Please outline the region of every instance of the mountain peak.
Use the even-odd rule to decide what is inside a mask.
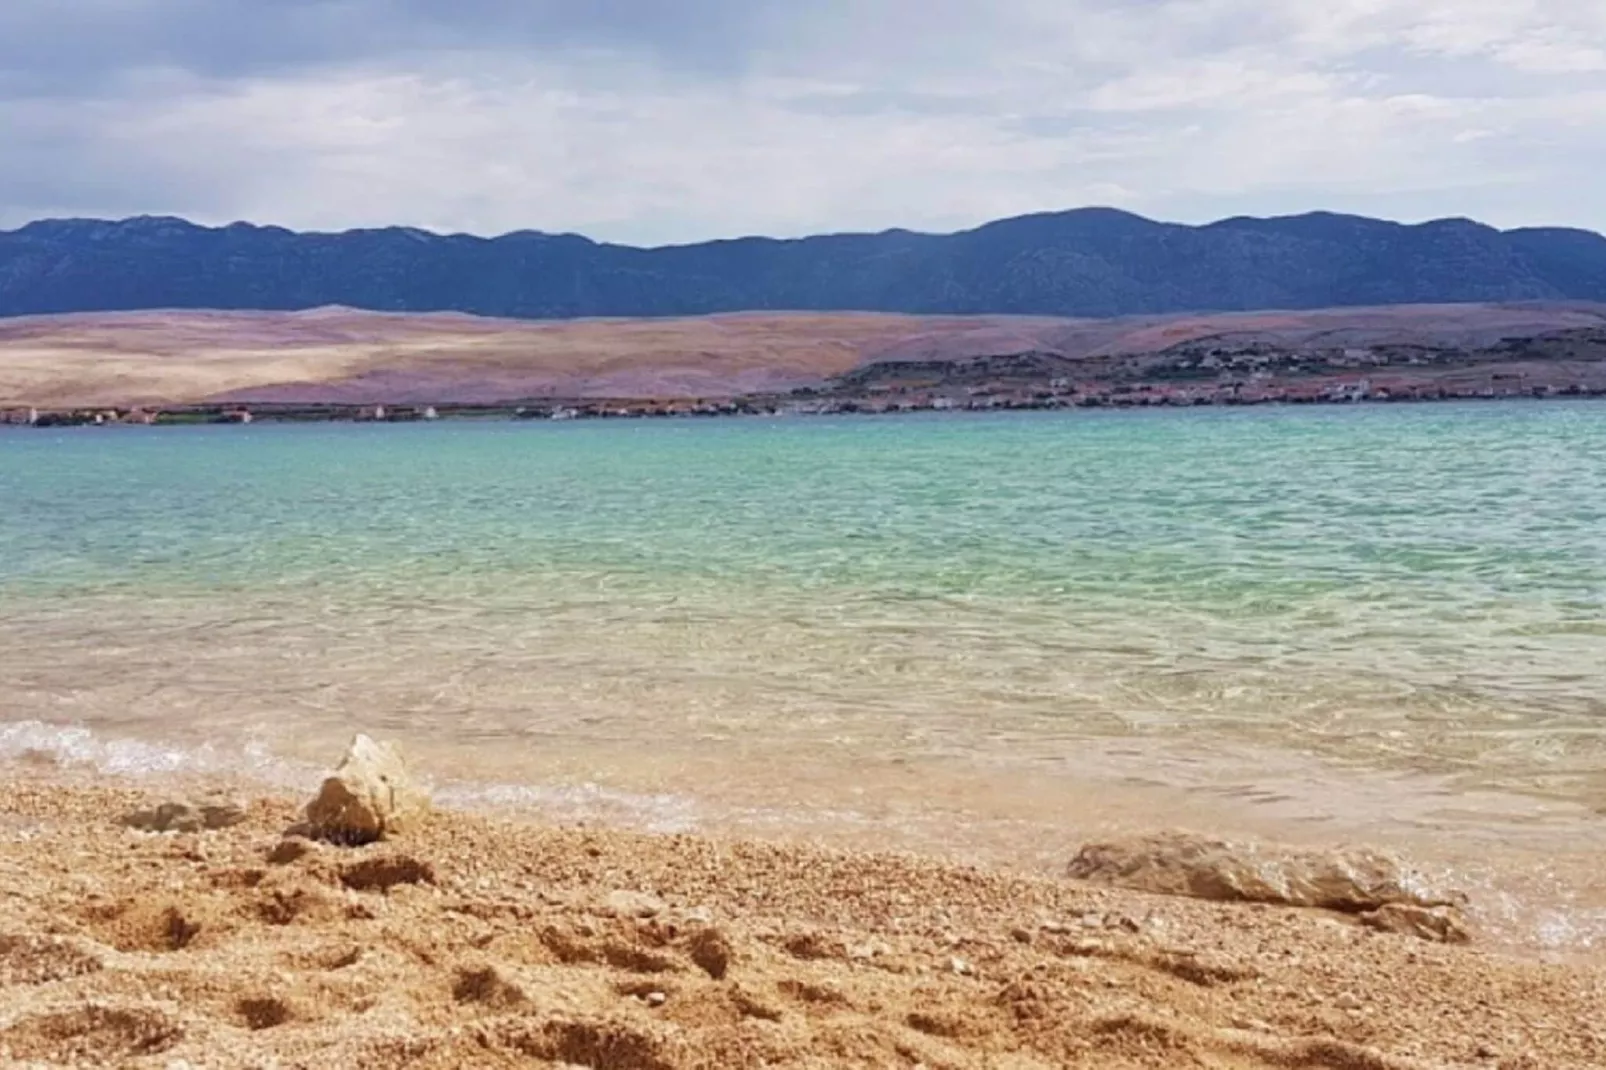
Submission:
[[[1586,231],[1539,227],[1507,232],[1455,216],[1412,225],[1323,211],[1269,218],[1236,217],[1201,226],[1155,221],[1119,208],[1096,206],[1018,216],[945,236],[897,230],[784,239],[750,237],[652,249],[600,243],[579,235],[523,230],[492,238],[398,226],[313,234],[239,221],[210,229],[173,216],[43,220],[0,235],[0,315],[159,308],[308,309],[334,304],[383,311],[455,311],[508,317],[657,316],[752,310],[819,310],[1108,316],[1118,314],[1419,303],[1606,299],[1606,239]]]

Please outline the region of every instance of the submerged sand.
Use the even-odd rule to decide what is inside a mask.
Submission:
[[[288,798],[253,799],[241,824],[212,832],[155,835],[121,826],[122,815],[163,800],[156,782],[83,786],[42,773],[16,772],[0,791],[0,1063],[153,1067],[346,1067],[571,1066],[649,1070],[689,1067],[1296,1068],[1352,1070],[1441,1067],[1557,1068],[1606,1066],[1606,967],[1539,963],[1367,929],[1336,913],[1153,896],[899,856],[775,844],[536,825],[444,812],[394,843],[281,850],[297,807]]]

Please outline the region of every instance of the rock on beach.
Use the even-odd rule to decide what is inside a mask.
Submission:
[[[235,800],[219,796],[209,796],[201,799],[167,801],[153,807],[134,811],[123,816],[122,822],[125,826],[147,832],[190,833],[227,828],[244,821],[246,813],[244,805]]]
[[[404,759],[395,744],[378,742],[363,734],[356,734],[339,766],[323,783],[316,797],[306,806],[306,829],[314,839],[352,845],[371,843],[405,830],[429,810],[429,797],[414,781]]]
[[[1141,891],[1219,901],[1234,901],[1325,909],[1360,916],[1372,927],[1450,942],[1464,942],[1467,933],[1458,913],[1466,898],[1459,893],[1437,888],[1394,855],[1367,848],[1315,850],[1261,843],[1228,841],[1188,833],[1172,832],[1085,845],[1068,866],[1067,875],[1075,879]]]

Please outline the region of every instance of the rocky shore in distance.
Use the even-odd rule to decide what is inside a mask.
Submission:
[[[350,421],[405,422],[444,419],[579,419],[1057,409],[1322,404],[1606,396],[1606,328],[1565,331],[1529,338],[1509,338],[1481,348],[1415,345],[1281,347],[1256,340],[1209,338],[1189,341],[1158,352],[1072,358],[1046,350],[959,358],[873,360],[814,387],[723,397],[583,397],[527,399],[500,403],[356,404],[274,401],[135,407],[16,408],[0,411],[0,422],[38,426]]]
[[[175,780],[88,784],[46,767],[11,770],[0,798],[0,1060],[28,1065],[416,1067],[561,1065],[613,1070],[824,1066],[1146,1070],[1184,1066],[1329,1070],[1566,1070],[1606,1065],[1606,965],[1525,962],[1480,948],[1458,919],[1459,897],[1433,889],[1393,857],[1369,851],[1301,852],[1177,834],[1083,846],[1062,878],[1030,877],[902,856],[844,853],[796,845],[539,826],[430,809],[395,749],[360,738],[307,806],[281,798],[189,800]]]
[[[1333,403],[1523,397],[1585,397],[1606,395],[1606,305],[1520,303],[1505,305],[1408,306],[1084,320],[999,316],[947,317],[852,313],[751,313],[678,319],[524,322],[441,315],[398,315],[334,308],[297,313],[145,312],[0,320],[0,420],[40,426],[322,420],[551,419],[1054,408]]]

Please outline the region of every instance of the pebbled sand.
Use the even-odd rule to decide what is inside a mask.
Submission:
[[[0,1064],[143,1067],[580,1067],[656,1070],[687,1067],[1170,1068],[1349,1070],[1462,1067],[1544,1070],[1606,1066],[1606,968],[1530,963],[1369,930],[1320,912],[1164,898],[892,856],[586,829],[537,827],[445,812],[395,844],[273,853],[296,810],[288,799],[255,799],[243,824],[202,834],[147,834],[119,826],[118,816],[160,800],[153,785],[66,786],[43,772],[15,771],[0,792]]]

